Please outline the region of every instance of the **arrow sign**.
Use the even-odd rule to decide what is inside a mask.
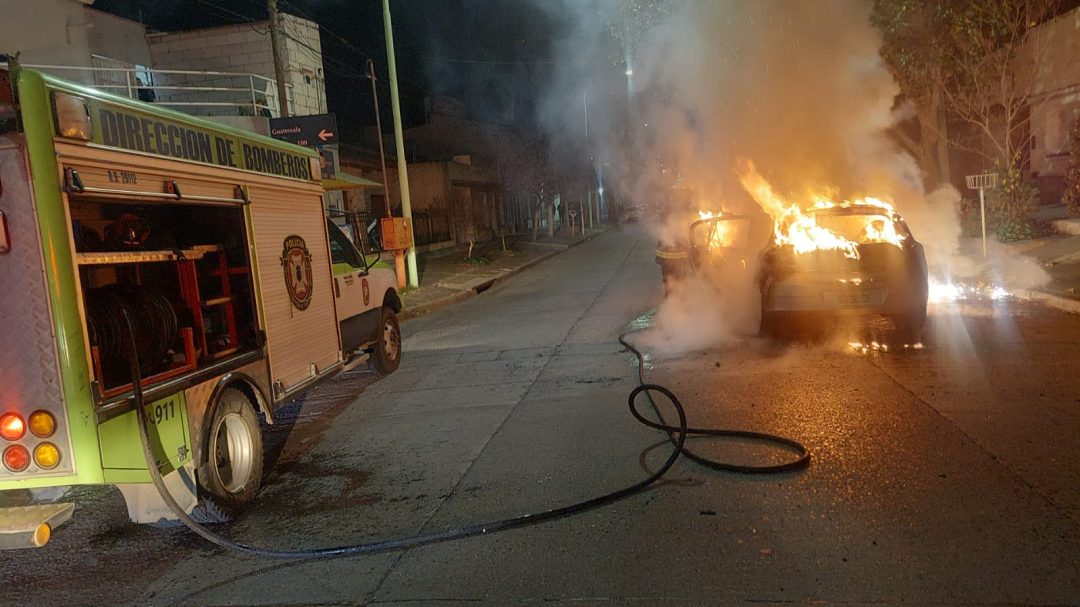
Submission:
[[[294,116],[286,118],[271,118],[270,123],[270,133],[273,138],[303,146],[312,147],[319,145],[332,145],[338,143],[336,119],[336,115],[332,113],[306,116]]]

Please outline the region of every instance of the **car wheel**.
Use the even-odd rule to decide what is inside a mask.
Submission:
[[[759,328],[759,335],[772,338],[779,337],[782,335],[785,329],[785,325],[780,314],[762,310]]]
[[[920,310],[904,314],[893,315],[892,318],[898,339],[906,343],[916,343],[920,341],[922,330],[925,324],[927,315],[925,307]]]
[[[263,443],[258,419],[249,398],[239,389],[229,388],[222,392],[208,425],[204,453],[198,472],[201,497],[197,515],[204,520],[219,521],[232,516],[255,497],[261,485],[263,466]]]
[[[373,353],[372,362],[376,370],[384,374],[392,373],[397,369],[400,363],[402,351],[402,344],[399,324],[395,313],[391,308],[384,306],[381,311],[378,334]]]

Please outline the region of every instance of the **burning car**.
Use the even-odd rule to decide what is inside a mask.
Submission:
[[[773,243],[763,252],[758,276],[762,306],[761,328],[763,333],[773,333],[788,321],[809,317],[844,314],[881,315],[892,319],[900,339],[916,342],[925,322],[928,293],[927,265],[922,245],[916,241],[907,225],[890,204],[876,199],[869,198],[851,202],[836,203],[822,199],[805,211],[793,205],[775,219]]]

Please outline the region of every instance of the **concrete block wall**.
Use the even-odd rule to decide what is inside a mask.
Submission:
[[[268,22],[260,22],[173,33],[156,33],[147,35],[154,69],[213,71],[259,75],[271,80],[255,78],[256,101],[267,106],[274,117],[279,115],[273,56]],[[282,16],[285,39],[286,79],[291,85],[289,95],[291,113],[295,116],[325,112],[326,105],[321,56],[321,46],[317,24],[289,15]],[[245,76],[163,75],[156,84],[223,87],[248,89],[251,81]],[[159,100],[192,102],[203,101],[228,101],[250,105],[252,95],[246,91],[227,92],[219,91],[177,91],[158,93]],[[240,114],[240,109],[210,106],[189,107],[183,111],[205,115],[222,114]]]
[[[270,41],[265,27],[243,24],[183,32],[151,34],[147,36],[154,68],[160,70],[180,70],[226,72],[240,74],[236,76],[197,74],[160,74],[156,76],[156,85],[212,87],[245,89],[236,91],[158,91],[158,100],[180,102],[224,102],[244,104],[245,108],[218,106],[188,106],[176,108],[189,113],[204,115],[238,115],[251,113],[250,77],[242,74],[274,74]],[[273,105],[272,113],[276,114],[276,99],[268,99],[263,95],[256,95],[257,102]],[[266,81],[255,79],[256,88],[265,91]]]
[[[297,115],[321,114],[326,112],[325,86],[320,33],[316,23],[287,14],[282,14],[282,25],[284,33],[287,63],[287,79],[292,86],[290,99],[292,114]]]

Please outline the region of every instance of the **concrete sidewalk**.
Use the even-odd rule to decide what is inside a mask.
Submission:
[[[469,260],[467,247],[461,246],[418,254],[419,287],[405,290],[402,294],[404,309],[400,315],[401,321],[416,317],[473,296],[489,288],[498,281],[603,233],[609,227],[600,226],[571,236],[559,232],[552,238],[543,233],[533,242],[531,234],[518,234],[505,236],[505,251],[502,239],[498,238],[476,245]]]
[[[1039,210],[1033,215],[1049,223],[1057,233],[1045,237],[1004,244],[1009,250],[1035,260],[1049,275],[1051,280],[1048,284],[1032,289],[1023,289],[1013,292],[1018,296],[1039,301],[1056,308],[1073,313],[1080,313],[1080,218],[1067,217],[1064,207],[1054,206]]]

